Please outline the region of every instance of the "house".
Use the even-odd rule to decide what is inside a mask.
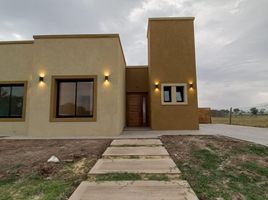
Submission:
[[[118,34],[61,35],[35,35],[31,41],[6,41],[0,42],[0,135],[6,135],[53,136],[57,137],[64,136],[112,136],[119,135],[125,127],[149,127],[154,130],[193,130],[199,128],[198,117],[196,73],[195,60],[194,31],[194,18],[150,18],[148,24],[148,66],[126,66],[124,55],[119,36]]]

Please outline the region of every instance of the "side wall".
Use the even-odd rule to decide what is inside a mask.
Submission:
[[[118,76],[119,94],[117,104],[118,108],[118,112],[119,116],[118,118],[120,123],[118,123],[117,128],[117,132],[120,133],[121,133],[126,125],[126,114],[125,116],[126,110],[126,92],[125,94],[126,88],[126,84],[125,86],[126,80],[126,73],[125,75],[126,63],[125,58],[122,56],[123,50],[120,42],[119,46],[120,45],[118,49],[118,59],[119,63],[118,70]]]
[[[125,123],[124,109],[125,91],[124,89],[125,85],[124,74],[125,66],[118,38],[71,38],[64,39],[60,38],[46,39],[35,39],[32,77],[31,88],[32,92],[30,102],[31,109],[30,113],[29,134],[33,136],[68,136],[72,137],[79,136],[100,136],[119,135],[121,132]],[[97,75],[97,122],[49,122],[50,111],[51,78],[54,75]],[[45,85],[39,85],[38,79],[40,72],[45,75],[44,79]],[[109,73],[109,84],[104,84],[104,74]]]
[[[199,128],[198,119],[198,114],[196,82],[195,56],[194,35],[193,20],[172,19],[170,20],[149,20],[148,40],[149,64],[149,70],[151,114],[151,125],[152,129],[161,130],[165,129],[168,130],[197,129]],[[188,105],[161,105],[161,91],[155,91],[154,87],[155,82],[164,83],[187,83],[194,82],[194,89],[190,90],[188,85],[187,91],[188,93]]]
[[[9,82],[18,81],[28,81],[31,79],[32,63],[32,46],[33,46],[32,42],[27,42],[23,43],[0,43],[0,82],[9,81]],[[10,122],[0,122],[0,135],[8,136],[12,135],[16,135],[18,136],[22,135],[26,135],[28,130],[29,116],[29,104],[28,104],[30,97],[30,90],[28,89],[27,95],[26,110],[25,121],[17,122],[14,121]],[[29,87],[29,81],[27,86]]]
[[[126,68],[126,92],[148,92],[148,67],[144,66],[146,67],[130,67]]]

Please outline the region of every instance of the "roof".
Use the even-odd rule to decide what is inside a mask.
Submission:
[[[119,34],[68,34],[64,35],[34,35],[33,38],[36,39],[59,39],[63,38],[61,39],[74,38],[119,38]]]
[[[4,45],[17,44],[32,44],[35,42],[32,40],[19,40],[21,41],[17,40],[19,41],[0,41],[0,45]]]
[[[183,20],[181,21],[189,20],[193,20],[196,18],[194,17],[157,17],[155,18],[149,18],[148,21],[163,21],[178,20]]]

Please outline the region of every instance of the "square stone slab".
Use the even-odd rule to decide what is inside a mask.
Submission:
[[[132,181],[127,181],[113,182],[115,181],[107,182],[98,182],[100,183],[83,181],[68,200],[199,200],[195,194],[186,181],[179,180],[181,181],[173,181],[169,182],[159,181],[138,181],[130,182]]]
[[[164,147],[160,146],[147,146],[149,147],[144,146],[141,146],[137,147],[108,147],[104,153],[103,155],[104,157],[107,156],[169,156],[168,152],[167,151]]]
[[[99,174],[127,172],[128,173],[140,173],[151,174],[149,173],[156,174],[179,174],[180,172],[176,165],[171,158],[159,158],[155,159],[99,159],[92,169],[90,170],[89,174]]]
[[[111,144],[111,146],[162,146],[162,144],[161,140],[157,139],[116,139],[118,140],[113,140]]]

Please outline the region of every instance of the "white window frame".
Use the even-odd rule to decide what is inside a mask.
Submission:
[[[161,104],[164,105],[187,105],[188,103],[187,86],[187,84],[185,83],[164,83],[162,84],[161,85]],[[184,101],[182,102],[177,102],[176,99],[176,86],[182,86],[185,88],[183,89]],[[171,102],[165,102],[164,99],[164,87],[166,86],[170,86],[171,88]]]

